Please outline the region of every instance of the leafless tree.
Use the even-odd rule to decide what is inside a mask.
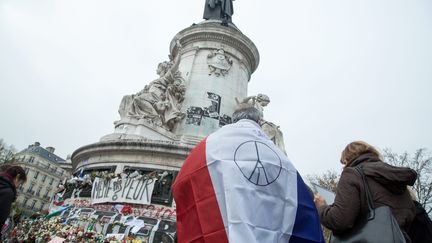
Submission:
[[[328,170],[322,174],[308,175],[306,176],[308,180],[312,183],[314,183],[323,187],[331,191],[336,192],[337,184],[339,180],[341,174],[333,170]]]
[[[412,189],[416,192],[417,196],[417,201],[422,204],[428,214],[431,215],[432,209],[432,157],[428,150],[424,148],[419,149],[412,155],[406,152],[399,154],[393,152],[389,149],[384,149],[383,154],[384,160],[390,164],[397,166],[409,167],[417,172],[417,180]]]
[[[323,187],[331,191],[336,192],[337,184],[340,178],[340,173],[337,172],[333,170],[327,170],[327,171],[321,174],[307,175],[306,177],[309,182],[314,183]],[[325,239],[327,239],[327,243],[332,231],[328,229],[323,226],[322,226]]]
[[[2,163],[9,162],[11,161],[16,151],[16,149],[11,145],[7,145],[2,138],[1,140],[0,138],[0,164]]]

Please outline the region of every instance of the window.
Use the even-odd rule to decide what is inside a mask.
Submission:
[[[26,204],[27,201],[28,203],[29,199],[30,198],[25,197],[22,203],[23,208]]]
[[[27,192],[32,193],[32,192],[34,185],[35,184],[31,184],[28,189]]]
[[[28,175],[29,170],[30,169],[26,167],[25,170],[26,175]]]
[[[29,163],[33,163],[35,158],[32,156],[31,156],[28,161]]]
[[[44,175],[42,179],[42,182],[46,182],[45,181],[47,177],[47,175]]]
[[[42,188],[43,187],[39,187],[37,191],[36,192],[36,196],[40,196],[40,192]]]
[[[34,199],[30,207],[32,209],[34,209],[35,205],[37,201],[35,200]]]
[[[54,178],[51,178],[49,184],[50,185],[52,185],[54,180]]]
[[[46,188],[46,191],[44,195],[45,198],[48,198],[49,188]]]
[[[39,174],[39,170],[38,172],[37,170],[34,176],[34,179],[37,179]]]

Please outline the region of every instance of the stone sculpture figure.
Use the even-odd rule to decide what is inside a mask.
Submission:
[[[283,134],[279,127],[275,124],[264,119],[264,118],[260,120],[260,125],[262,129],[266,134],[270,140],[272,140],[274,144],[278,146],[284,153],[286,153],[283,138]],[[259,94],[255,96],[250,96],[245,98],[241,100],[237,100],[237,104],[243,103],[247,103],[252,105],[261,112],[263,113],[264,107],[268,105],[270,102],[270,100],[268,96],[264,94]]]
[[[206,0],[205,3],[204,15],[203,18],[207,20],[212,19],[218,20],[222,20],[222,24],[227,26],[229,24],[227,23],[232,23],[232,16],[234,12],[232,0]]]
[[[186,115],[180,111],[181,105],[184,99],[186,88],[184,81],[178,68],[180,56],[180,49],[175,59],[168,62],[163,62],[158,65],[157,73],[160,77],[144,87],[144,89],[135,94],[124,96],[119,107],[119,112],[121,119],[130,118],[143,119],[149,123],[162,127],[168,131],[172,131],[175,124],[183,118]]]

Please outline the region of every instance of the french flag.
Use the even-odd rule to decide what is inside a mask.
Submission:
[[[295,168],[283,152],[268,139],[257,123],[249,120],[241,120],[236,123],[225,126],[209,136],[196,146],[185,161],[173,185],[173,193],[176,204],[178,242],[233,243],[312,242],[325,242],[315,206],[306,186]]]

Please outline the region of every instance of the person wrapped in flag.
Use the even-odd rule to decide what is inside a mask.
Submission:
[[[176,206],[178,243],[192,242],[221,243],[228,242],[234,243],[311,242],[325,242],[316,209],[312,197],[298,172],[283,152],[270,141],[258,125],[263,113],[251,105],[242,103],[233,115],[233,124],[226,125],[199,143],[191,152],[181,169],[172,187]]]

